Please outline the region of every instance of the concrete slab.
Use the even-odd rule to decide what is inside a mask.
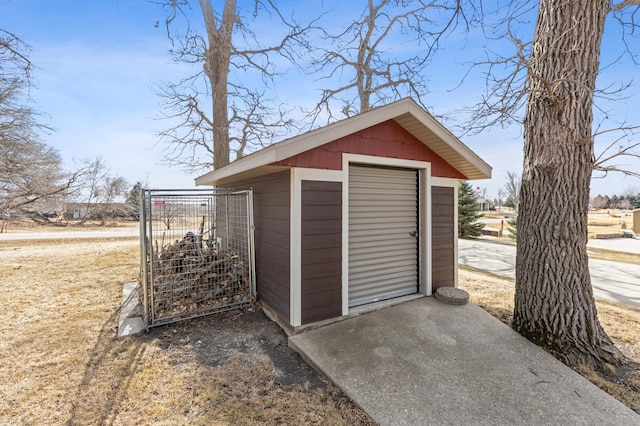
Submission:
[[[118,337],[120,337],[137,334],[145,330],[143,319],[142,307],[139,302],[139,284],[136,282],[130,282],[123,285],[123,302],[121,306],[118,333]]]
[[[640,425],[640,416],[475,305],[445,305],[431,297],[416,300],[355,317],[289,338],[289,345],[345,392],[352,400],[382,425],[494,425],[498,424],[523,425]]]
[[[604,299],[640,308],[640,265],[624,263],[595,259],[590,259],[589,264],[592,286],[596,299]],[[458,239],[458,260],[462,264],[509,278],[515,279],[516,248],[515,244],[498,243],[484,240],[472,240]],[[610,241],[609,244],[620,244],[624,241]]]
[[[640,238],[624,238],[602,239],[589,239],[587,246],[590,249],[604,249],[608,250],[636,254],[640,254]]]

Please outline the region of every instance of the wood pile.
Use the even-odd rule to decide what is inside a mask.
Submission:
[[[201,237],[189,232],[182,239],[161,249],[156,248],[153,258],[152,287],[154,317],[155,321],[198,316],[251,302],[249,266],[246,255],[236,251],[223,251],[218,249],[210,241],[203,241]]]

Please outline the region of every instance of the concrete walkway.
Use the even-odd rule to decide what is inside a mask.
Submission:
[[[613,301],[635,307],[640,307],[640,265],[629,264],[595,259],[589,259],[589,265],[593,290],[595,298]],[[458,263],[515,280],[516,247],[514,243],[506,243],[484,240],[470,240],[458,239]],[[622,249],[624,243],[634,242],[626,246],[628,250],[635,250],[636,241],[640,244],[640,240],[620,239],[622,241],[610,241],[606,243],[611,250],[618,248]]]
[[[47,240],[70,239],[83,239],[116,238],[135,237],[140,235],[140,230],[136,227],[123,228],[99,230],[75,231],[50,231],[34,232],[18,232],[0,233],[0,241],[33,240]]]
[[[614,238],[610,239],[589,239],[587,245],[588,249],[596,250],[599,249],[604,249],[612,251],[624,252],[625,253],[640,254],[640,238]]]
[[[475,305],[451,306],[429,297],[400,304],[339,322],[289,338],[289,345],[345,392],[353,401],[382,425],[614,425],[619,426],[640,424],[640,416]]]

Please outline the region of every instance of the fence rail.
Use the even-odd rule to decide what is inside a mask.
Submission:
[[[147,328],[246,306],[253,302],[255,294],[252,194],[251,190],[235,189],[203,190],[143,190],[141,197],[140,237],[141,245],[141,277],[143,316]]]

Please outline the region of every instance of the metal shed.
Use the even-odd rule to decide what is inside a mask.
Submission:
[[[440,286],[457,286],[457,187],[459,180],[490,179],[492,168],[410,98],[396,102],[280,142],[197,178],[196,184],[223,187],[249,187],[253,188],[254,204],[257,295],[267,313],[291,334],[316,323],[348,315],[355,309],[374,309],[377,302],[431,294]]]

